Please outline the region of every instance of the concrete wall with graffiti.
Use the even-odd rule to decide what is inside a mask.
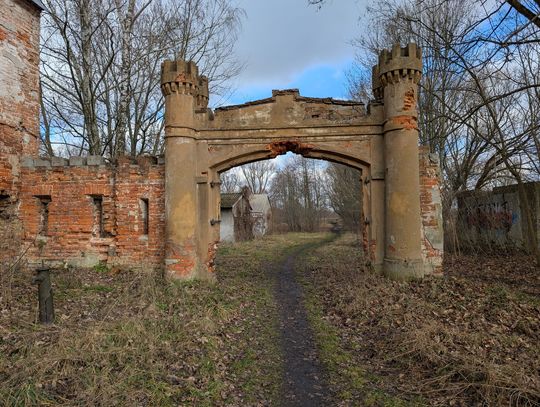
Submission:
[[[468,191],[458,196],[458,220],[459,224],[458,231],[461,248],[478,249],[494,249],[498,248],[521,249],[525,247],[525,239],[524,232],[526,226],[521,207],[516,185],[495,188],[491,191]],[[539,238],[540,236],[540,182],[525,184],[527,199],[534,214],[534,222]]]

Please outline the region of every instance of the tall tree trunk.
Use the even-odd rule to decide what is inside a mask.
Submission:
[[[49,157],[54,157],[54,151],[52,147],[51,138],[51,128],[48,113],[44,101],[43,96],[42,83],[40,79],[39,86],[39,95],[41,115],[44,129],[43,130],[42,142]]]
[[[92,81],[93,71],[92,67],[93,63],[92,56],[92,37],[91,0],[81,0],[79,12],[81,31],[81,53],[82,61],[81,65],[82,69],[81,78],[81,103],[89,147],[89,153],[92,155],[101,155],[102,153],[96,114],[95,107],[95,99],[91,85]]]
[[[115,3],[119,21],[122,21],[121,63],[119,81],[119,104],[116,133],[115,146],[115,156],[119,156],[124,154],[126,150],[126,143],[127,129],[129,118],[129,106],[130,98],[129,81],[131,73],[131,62],[130,58],[131,50],[131,42],[134,18],[135,10],[135,0],[129,0],[125,14],[122,13],[122,0],[116,0]],[[136,149],[132,146],[131,151],[132,155],[136,155]]]

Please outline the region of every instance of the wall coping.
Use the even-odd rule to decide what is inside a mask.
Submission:
[[[63,167],[102,167],[106,166],[111,167],[127,165],[146,166],[159,166],[164,165],[165,161],[164,156],[141,156],[135,157],[127,156],[123,156],[111,162],[102,156],[91,155],[89,156],[73,156],[68,158],[58,157],[31,157],[27,156],[21,158],[21,167],[26,168],[46,168],[44,169]]]

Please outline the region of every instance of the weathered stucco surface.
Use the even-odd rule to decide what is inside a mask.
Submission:
[[[420,277],[438,267],[424,267],[426,257],[421,249],[426,247],[425,239],[433,236],[433,227],[442,227],[441,221],[424,231],[421,214],[417,111],[418,84],[422,68],[421,51],[415,44],[403,48],[396,46],[390,51],[383,51],[373,71],[374,92],[378,99],[367,107],[358,102],[302,97],[297,90],[273,91],[271,98],[213,110],[208,109],[208,80],[199,74],[195,63],[180,61],[165,61],[162,67],[162,88],[166,103],[166,209],[167,229],[166,264],[170,273],[179,277],[194,277],[209,273],[204,265],[213,263],[208,249],[219,240],[220,197],[218,185],[220,173],[233,167],[254,161],[272,158],[290,151],[309,158],[319,158],[348,165],[361,171],[365,190],[363,195],[366,233],[372,263],[391,277],[401,279]],[[187,253],[195,260],[186,267],[182,264]],[[442,253],[442,246],[431,254]]]

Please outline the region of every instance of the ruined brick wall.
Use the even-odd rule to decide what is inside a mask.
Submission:
[[[422,227],[422,254],[425,266],[425,271],[426,275],[433,274],[437,275],[442,273],[443,248],[444,238],[443,229],[442,206],[440,187],[440,169],[438,156],[435,154],[430,154],[428,147],[420,147],[420,192]]]
[[[24,247],[30,247],[27,257],[30,264],[44,261],[51,265],[62,266],[68,264],[75,266],[91,267],[102,262],[110,266],[119,265],[131,267],[162,267],[164,260],[165,229],[164,170],[162,159],[143,157],[137,159],[121,158],[117,165],[106,164],[102,157],[73,157],[69,161],[61,158],[49,160],[27,158],[23,160],[21,173],[24,180],[20,195],[20,215],[24,229]],[[439,274],[442,270],[442,214],[439,184],[439,166],[437,157],[422,149],[420,157],[420,170],[422,230],[422,250],[427,274]]]
[[[18,219],[20,176],[20,160],[23,155],[37,155],[38,149],[39,127],[38,67],[39,61],[39,9],[27,0],[1,0],[0,5],[0,182],[0,264],[11,263],[15,255],[19,252],[22,233],[21,225]]]
[[[30,264],[43,260],[52,265],[93,266],[101,262],[111,266],[118,265],[133,267],[157,267],[162,265],[164,256],[164,233],[165,227],[164,212],[164,165],[155,158],[143,157],[137,159],[123,158],[115,165],[106,165],[101,157],[73,157],[69,161],[58,158],[49,161],[37,159],[25,159],[22,174],[24,181],[21,191],[21,207],[20,211],[25,233],[25,244],[32,246],[28,254]]]

